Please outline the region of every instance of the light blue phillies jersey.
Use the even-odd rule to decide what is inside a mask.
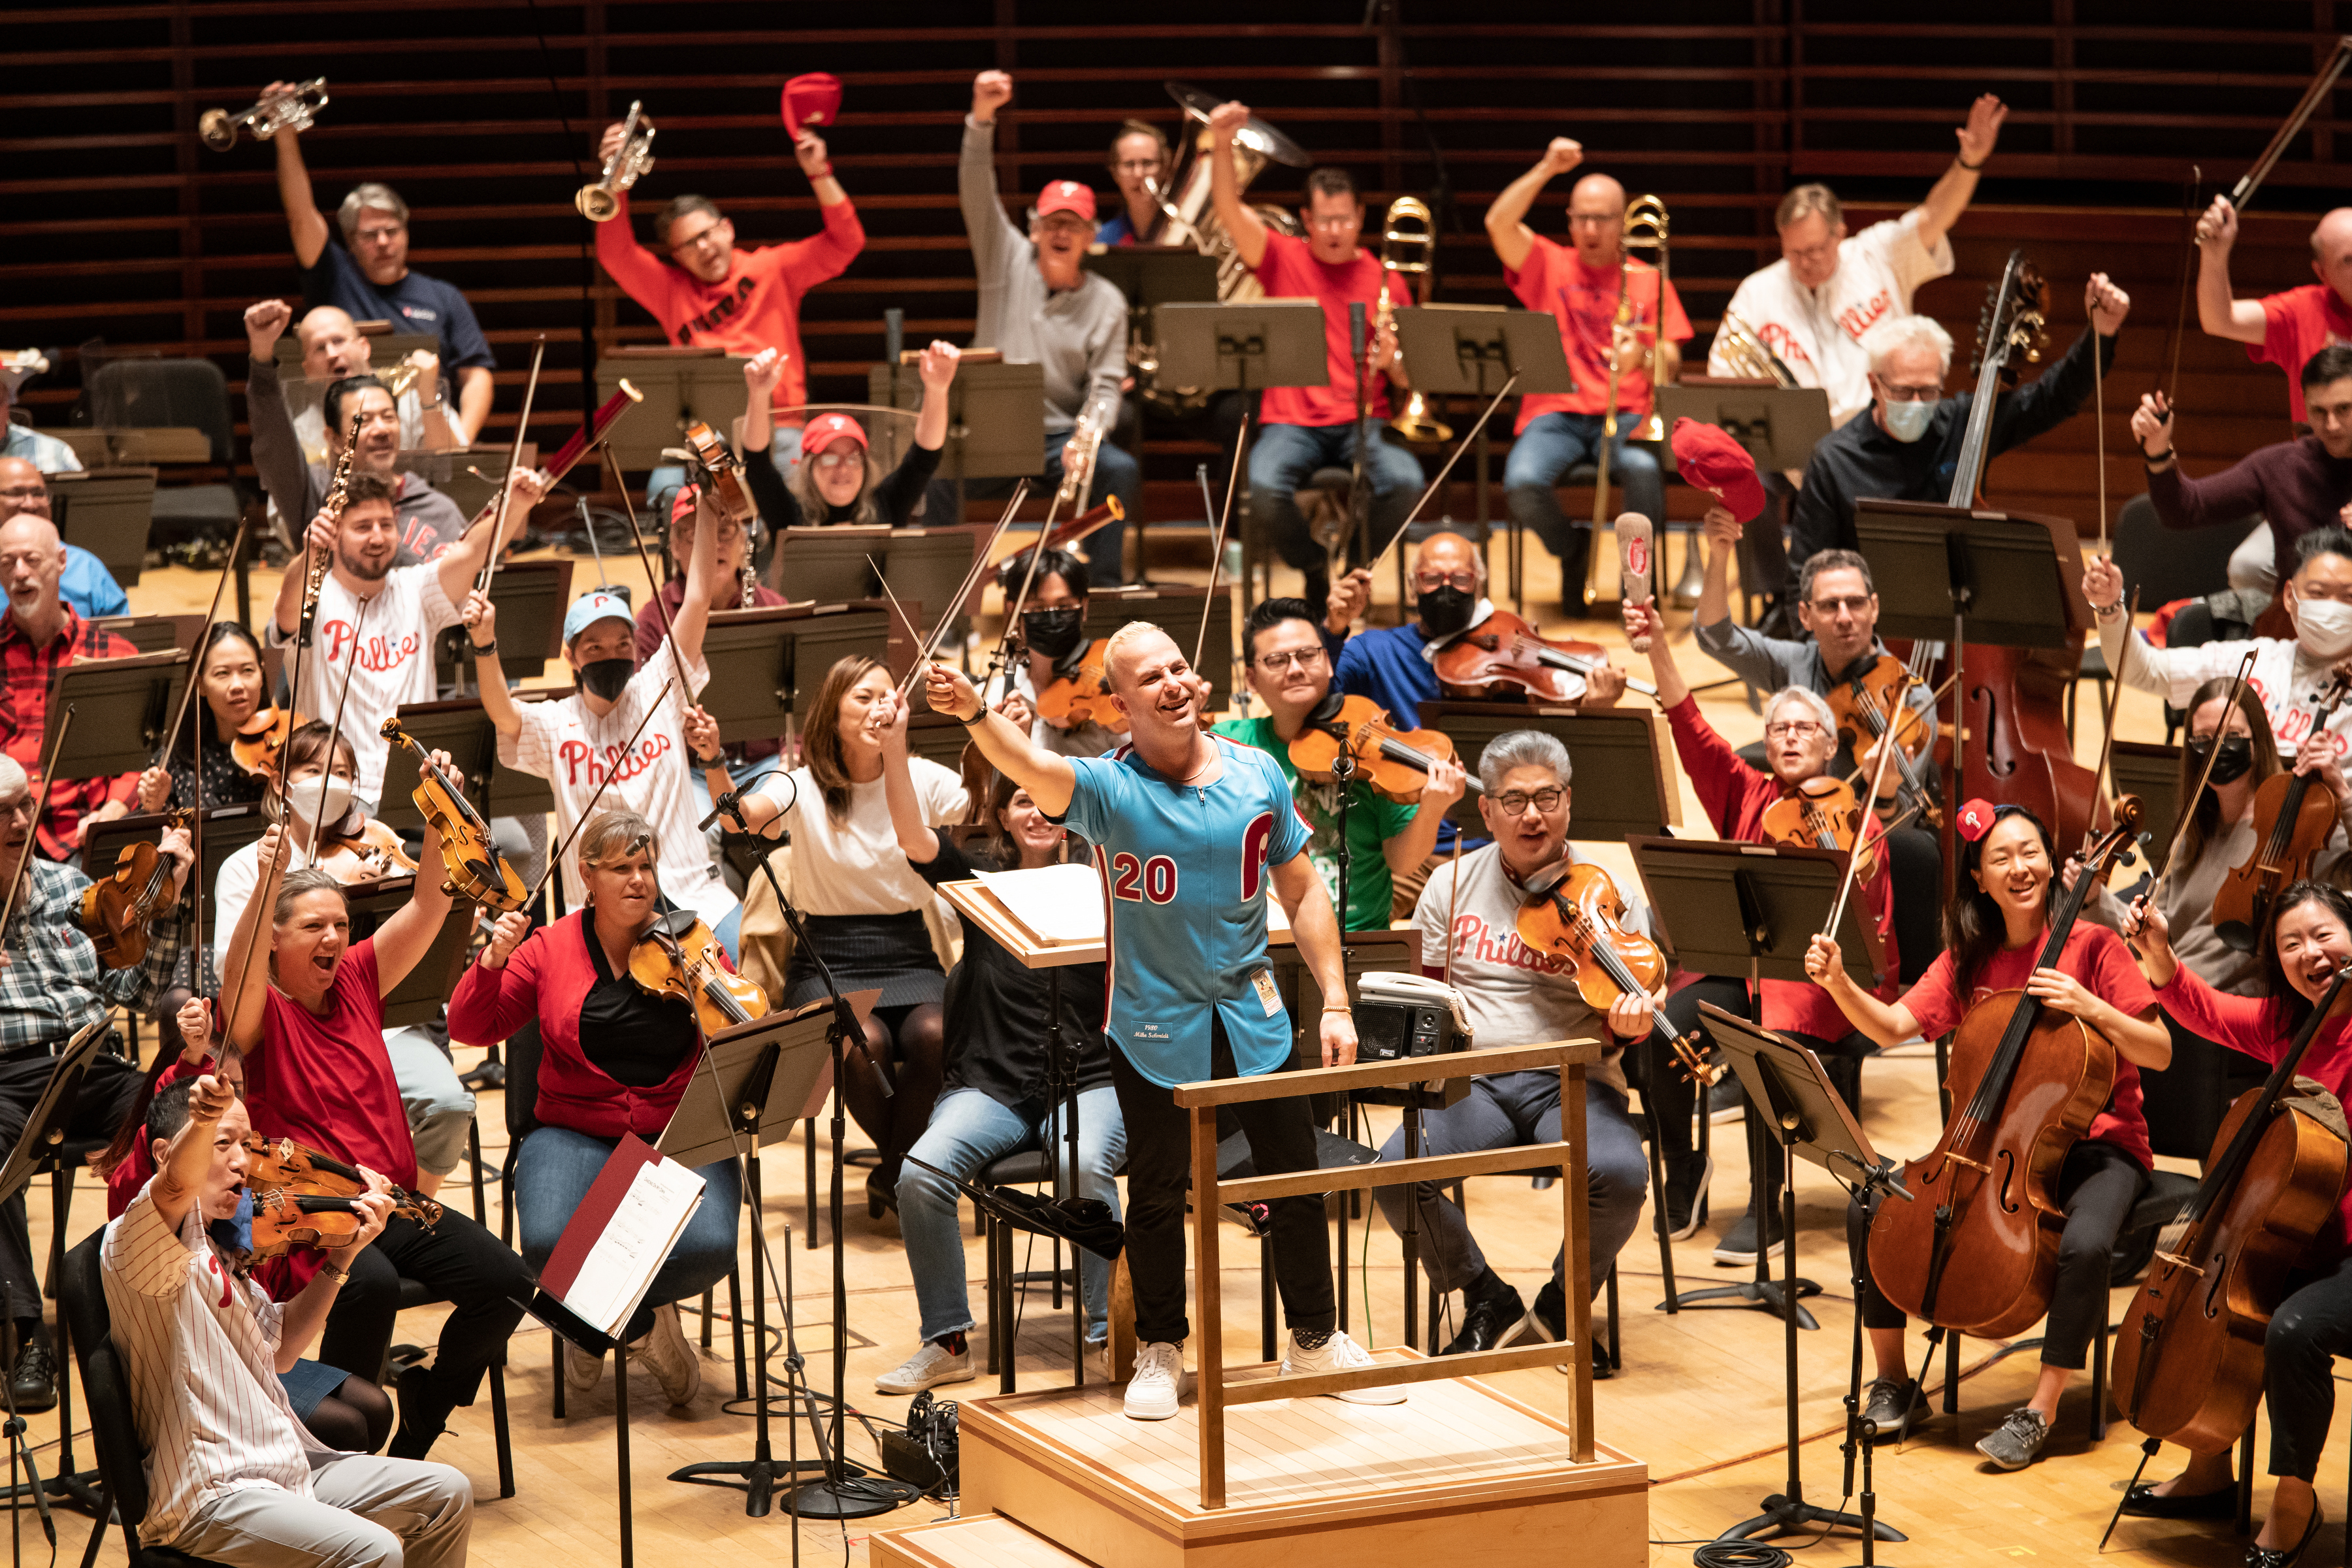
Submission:
[[[1213,735],[1223,756],[1220,776],[1209,785],[1172,786],[1128,745],[1102,758],[1070,758],[1076,785],[1065,821],[1092,844],[1107,904],[1107,1037],[1152,1082],[1170,1087],[1211,1077],[1211,1008],[1222,1017],[1239,1072],[1254,1076],[1285,1068],[1291,1058],[1291,1030],[1265,956],[1268,866],[1287,863],[1305,850],[1310,833],[1295,808],[1290,786],[1269,754]]]

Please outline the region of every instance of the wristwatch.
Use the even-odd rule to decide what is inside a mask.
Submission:
[[[320,1271],[321,1276],[334,1280],[339,1287],[349,1282],[352,1273],[346,1268],[339,1268],[330,1263],[322,1267]]]
[[[488,644],[473,644],[469,638],[468,647],[471,654],[477,658],[488,656],[497,652],[497,644],[495,640]]]

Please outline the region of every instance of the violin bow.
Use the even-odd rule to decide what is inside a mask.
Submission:
[[[290,673],[287,677],[287,710],[289,719],[299,710],[300,683],[306,655],[311,643],[317,608],[317,593],[310,584],[311,569],[310,557],[318,552],[307,545],[308,522],[304,524],[305,545],[301,567],[306,579]],[[331,488],[320,510],[331,511],[337,525],[347,504],[349,467],[344,466],[354,451],[362,424],[362,417],[354,414],[346,438],[345,459],[338,461],[342,482]],[[326,575],[332,570],[331,551],[328,563],[319,573],[319,588],[322,590]]]
[[[222,596],[234,566],[239,559],[248,535],[250,519],[241,519],[230,553],[218,579],[204,622],[193,647],[189,677],[163,747],[165,766],[182,727],[185,723],[194,695],[200,682],[201,664],[208,635],[218,618]],[[201,775],[201,737],[195,741],[197,773]]]
[[[1858,879],[1858,868],[1869,840],[1861,830],[1857,832],[1855,847],[1850,851],[1838,898],[1822,935],[1834,941],[1851,892]],[[1891,719],[1878,743],[1879,754],[1867,803],[1864,805],[1864,828],[1876,826],[1874,805],[1885,779],[1893,751],[1901,744]],[[1892,824],[1879,831],[1877,837],[1882,840],[1891,829]]]
[[[361,646],[360,630],[372,600],[361,600],[353,626],[352,648],[348,658],[331,732],[325,765],[322,769],[322,779],[331,774],[334,740],[341,736],[341,722],[346,709],[349,690]],[[322,837],[326,794],[322,786],[318,811],[315,816],[310,844],[314,861],[323,857]],[[281,766],[281,780],[285,770]]]
[[[2105,795],[2103,782],[2108,776],[2117,714],[2125,683],[2123,678],[2131,658],[2132,628],[2137,613],[2139,588],[2134,585],[2126,619],[2120,668],[2112,674],[2112,687],[2104,717],[2104,732],[2102,745],[2094,776],[2093,814]],[[2083,847],[2087,850],[2095,834],[2094,827],[2087,820]]]
[[[937,621],[929,637],[923,641],[904,679],[898,683],[898,693],[903,697],[917,672],[931,660],[941,637],[990,566],[994,549],[1029,491],[1029,481],[1024,478],[1016,484],[1013,494],[985,544],[976,552],[970,570]],[[1041,532],[1041,546],[1045,536]]]
[[[593,819],[595,805],[619,770],[609,766],[581,815],[561,844],[551,855],[540,879],[523,900],[521,907],[527,909],[538,900],[548,880],[562,865],[563,857],[586,824]],[[674,687],[675,681],[666,681],[663,690],[646,710],[623,748],[622,754],[625,755],[632,752],[646,725]]]
[[[1389,554],[1406,535],[1422,510],[1444,484],[1453,468],[1515,387],[1521,373],[1515,370],[1467,432],[1458,441],[1436,477],[1424,490],[1407,517],[1366,569],[1375,574]]]
[[[10,884],[5,901],[0,901],[0,946],[5,946],[5,935],[20,892],[26,879],[30,863],[37,853],[37,836],[40,822],[45,816],[55,779],[55,768],[75,713],[75,704],[68,703],[43,776],[40,795],[27,835],[25,849]]]
[[[485,564],[475,584],[476,588],[486,593],[495,577],[504,541],[504,533],[515,478],[520,468],[522,450],[528,437],[528,426],[547,340],[542,332],[537,340],[528,383],[506,471],[501,479]]]
[[[1215,597],[1228,530],[1236,492],[1244,444],[1246,440],[1249,415],[1244,405],[1236,437],[1234,455],[1229,468],[1228,489],[1213,542],[1211,574],[1204,598],[1202,616],[1191,668],[1197,674],[1205,647],[1205,638]]]
[[[1012,602],[1004,613],[1003,631],[987,676],[990,680],[1010,667],[1012,647],[1018,631],[1019,622],[1050,535],[1050,528],[1041,531],[1038,542],[1030,551],[1019,594]],[[920,635],[909,622],[908,630],[919,644]]]
[[[651,559],[636,521],[628,489],[608,443],[600,447],[621,498],[635,545],[648,583],[648,589],[663,628],[674,669],[676,688],[681,692],[681,711],[687,708],[692,689],[675,638],[674,624],[655,574]],[[705,498],[698,493],[697,506],[699,513]],[[696,527],[703,525],[698,515]]]

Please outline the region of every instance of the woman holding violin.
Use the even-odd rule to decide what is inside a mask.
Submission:
[[[2153,1159],[2141,1105],[2140,1068],[2162,1069],[2170,1060],[2170,1039],[2157,1017],[2156,999],[2120,940],[2104,928],[2072,922],[2054,963],[2042,964],[2052,932],[2056,862],[2047,827],[2027,808],[1977,800],[1958,813],[1959,893],[1944,915],[1945,947],[1921,980],[1893,1003],[1862,991],[1843,967],[1836,942],[1817,934],[1807,955],[1807,970],[1856,1027],[1884,1047],[1954,1030],[1956,1065],[1975,1030],[2012,1027],[2027,997],[2111,1046],[2111,1089],[2047,1185],[2048,1218],[2063,1217],[2038,1379],[2032,1396],[1977,1447],[2001,1469],[2021,1469],[2041,1454],[2063,1390],[2107,1319],[2110,1257],[2122,1224],[2145,1186]],[[1864,1411],[1885,1438],[1895,1436],[1924,1401],[1905,1361],[1904,1313],[1870,1262],[1872,1211],[1857,1202],[1848,1211],[1861,1315],[1876,1364]],[[2059,1137],[2055,1131],[2012,1121],[2030,1113],[2007,1110],[1993,1139]],[[1955,1065],[1955,1119],[1973,1113],[1961,1098],[1977,1086],[1961,1081]]]
[[[820,685],[803,734],[803,765],[742,795],[742,816],[750,831],[772,835],[790,829],[792,893],[803,916],[809,942],[794,947],[781,1007],[795,1008],[828,994],[811,948],[821,953],[841,992],[879,987],[862,1047],[852,1046],[843,1093],[853,1117],[880,1150],[881,1161],[867,1181],[868,1208],[876,1215],[893,1200],[901,1162],[929,1122],[942,1075],[944,974],[924,916],[937,895],[910,865],[899,843],[886,793],[886,747],[906,708],[886,666],[855,654],[836,661]],[[908,763],[911,784],[926,826],[963,821],[970,802],[955,773],[918,756]]]
[[[624,1134],[656,1139],[685,1094],[701,1058],[698,1013],[658,973],[652,990],[640,974],[673,968],[670,953],[650,936],[662,913],[656,830],[639,813],[621,808],[601,813],[578,836],[578,861],[585,900],[562,920],[534,931],[526,912],[501,915],[489,942],[460,979],[448,1008],[451,1037],[471,1043],[500,1042],[535,1023],[541,1043],[533,1129],[519,1147],[514,1180],[523,1260],[535,1271],[544,1267],[569,1220]],[[706,1194],[621,1336],[649,1365],[673,1405],[688,1404],[700,1386],[699,1360],[680,1329],[675,1301],[695,1296],[727,1276],[735,1260],[741,1197],[737,1164],[727,1158],[699,1168]],[[573,1390],[587,1392],[601,1377],[603,1360],[567,1344],[564,1374]]]
[[[263,702],[265,688],[259,643],[241,622],[223,619],[213,623],[198,656],[196,673],[205,710],[192,720],[199,757],[189,759],[184,737],[173,746],[166,763],[142,771],[138,784],[141,812],[153,815],[173,805],[194,810],[200,797],[205,809],[258,802],[268,783],[261,741],[245,732],[258,716],[270,716]]]
[[[2335,1405],[2333,1360],[2352,1348],[2352,1190],[2344,1190],[2274,1296],[2255,1304],[2271,1314],[2263,1346],[2263,1382],[2272,1424],[2269,1473],[2277,1479],[2271,1508],[2247,1561],[2256,1568],[2286,1568],[2298,1558],[2321,1523],[2313,1481],[2324,1451]],[[2352,959],[2352,899],[2331,886],[2305,879],[2284,890],[2264,932],[2259,992],[2242,996],[2220,992],[2189,966],[2172,945],[2167,913],[2136,902],[2127,927],[2167,1018],[2264,1063],[2277,1063]],[[2230,1518],[2235,1507],[2230,1448],[2192,1456],[2186,1471],[2166,1482],[2134,1487],[2123,1505],[2125,1513],[2160,1518]],[[2352,1098],[2352,987],[2336,994],[2295,1069],[2342,1100]]]

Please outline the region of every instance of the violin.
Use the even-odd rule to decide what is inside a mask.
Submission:
[[[232,758],[242,770],[275,783],[280,779],[282,750],[291,733],[310,721],[289,705],[261,707],[242,724],[230,744]]]
[[[1402,804],[1417,803],[1435,761],[1458,761],[1452,740],[1440,731],[1396,729],[1386,711],[1370,697],[1332,693],[1308,716],[1299,734],[1288,743],[1287,753],[1292,765],[1300,775],[1320,782],[1333,782],[1336,759],[1344,752],[1353,760],[1352,777],[1362,781],[1384,799]],[[1470,791],[1483,793],[1479,782],[1474,777],[1466,779]]]
[[[382,880],[395,876],[415,874],[418,869],[417,862],[408,855],[398,833],[380,821],[369,817],[357,834],[348,838],[330,837],[313,864],[333,875],[338,881],[346,885]]]
[[[1059,676],[1037,694],[1034,706],[1037,713],[1057,728],[1071,729],[1091,721],[1117,729],[1122,717],[1112,708],[1107,673],[1108,637],[1092,640],[1080,653],[1076,667],[1069,675]]]
[[[137,842],[122,847],[113,873],[85,889],[77,923],[94,943],[101,964],[108,969],[131,968],[143,963],[147,953],[151,923],[170,901],[174,863],[155,843]],[[184,808],[163,812],[168,827],[186,828],[194,815]]]
[[[1824,774],[1803,781],[1790,793],[1766,809],[1759,824],[1768,842],[1852,853],[1862,844],[1853,876],[1866,879],[1875,869],[1880,835],[1863,836],[1864,827],[1870,819],[1852,787],[1843,781]]]
[[[1544,701],[1572,704],[1583,696],[1590,676],[1608,664],[1604,648],[1594,643],[1543,638],[1528,623],[1510,612],[1496,609],[1475,627],[1457,637],[1435,656],[1434,666],[1442,689],[1453,693],[1483,697],[1521,694]],[[1627,678],[1628,689],[1655,698],[1656,687],[1647,680]]]
[[[1898,749],[1889,762],[1900,777],[1899,793],[1917,803],[1922,821],[1941,827],[1941,807],[1935,804],[1912,759],[1924,746],[1927,735],[1926,721],[1905,699],[1916,679],[1904,661],[1882,653],[1869,668],[1833,686],[1825,695],[1832,710],[1841,744],[1856,754],[1884,738],[1892,727]]]
[[[2333,836],[2336,824],[2336,805],[2326,787],[2314,788],[2315,775],[2286,772],[2265,780],[2255,791],[2252,824],[2256,842],[2245,859],[2228,873],[2217,891],[2210,916],[2217,938],[2234,952],[2254,952],[2278,894],[2288,885],[2309,875],[2312,858]],[[2311,733],[2324,733],[2334,711],[2352,691],[2352,681],[2338,674],[2315,699]]]
[[[1872,1225],[1868,1251],[1874,1278],[1885,1298],[1909,1316],[1979,1338],[2012,1337],[2044,1315],[2054,1286],[2064,1213],[2056,1194],[2057,1177],[2068,1152],[2112,1096],[2117,1057],[2112,1042],[2072,1015],[2050,1009],[2028,993],[2005,990],[1979,1002],[1963,1016],[1951,1043],[1948,1082],[1955,1110],[1933,1150],[1905,1166],[1904,1184],[1921,1201],[1881,1205]],[[2123,795],[2115,803],[2116,826],[2085,850],[2073,887],[2055,893],[2037,969],[2056,964],[2087,894],[2137,837],[2142,810],[2137,796]]]
[[[415,752],[419,780],[413,793],[414,803],[437,836],[446,874],[444,891],[507,913],[520,910],[530,896],[521,879],[492,844],[490,826],[423,748],[404,730],[396,716],[384,720],[380,733]]]
[[[348,1246],[364,1224],[364,1215],[353,1200],[371,1190],[369,1182],[357,1169],[321,1152],[282,1138],[273,1140],[251,1133],[242,1142],[249,1157],[246,1182],[254,1202],[253,1234],[255,1257],[280,1257],[297,1244],[331,1249]],[[394,1203],[394,1213],[414,1219],[429,1229],[439,1224],[444,1209],[434,1200],[394,1187],[385,1194]]]
[[[1623,927],[1624,902],[1605,868],[1592,863],[1573,863],[1544,889],[1533,892],[1516,916],[1515,930],[1528,948],[1568,963],[1583,1000],[1597,1013],[1604,1013],[1622,995],[1654,993],[1666,972],[1666,960],[1654,942]],[[1667,1027],[1662,1010],[1652,1009],[1650,1033],[1670,1051],[1684,1077],[1710,1086],[1722,1077],[1724,1069],[1706,1062],[1700,1047]]]
[[[770,1011],[764,991],[753,982],[729,970],[722,962],[720,946],[709,927],[688,910],[661,915],[629,951],[630,977],[650,994],[684,1000],[693,1006],[703,1032],[708,1036],[763,1016]]]
[[[696,420],[684,430],[687,442],[709,478],[705,492],[721,513],[733,521],[748,524],[757,516],[743,480],[741,462],[708,425]]]

